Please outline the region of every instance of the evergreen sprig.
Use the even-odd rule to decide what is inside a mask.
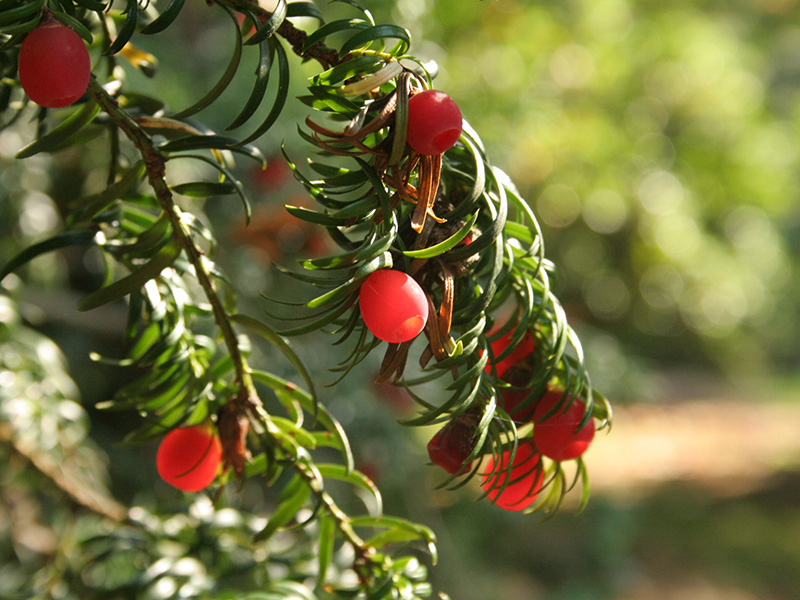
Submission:
[[[537,220],[506,175],[489,163],[478,135],[467,126],[458,144],[443,156],[427,157],[413,153],[404,141],[410,94],[433,84],[430,75],[410,52],[411,36],[400,26],[376,23],[370,13],[348,0],[359,16],[326,23],[313,3],[279,1],[273,13],[245,0],[218,0],[214,3],[236,29],[230,60],[214,86],[188,107],[174,112],[161,99],[132,92],[117,65],[121,57],[151,76],[158,60],[132,45],[135,36],[166,33],[184,7],[183,0],[172,0],[159,7],[92,0],[40,0],[0,4],[0,39],[9,58],[45,12],[77,30],[103,57],[83,100],[67,111],[36,110],[37,136],[17,154],[20,159],[106,138],[109,160],[106,187],[70,203],[64,231],[21,251],[0,271],[0,279],[42,253],[74,245],[93,246],[104,256],[106,283],[80,300],[80,311],[126,300],[128,353],[115,362],[142,372],[102,408],[139,411],[145,423],[128,437],[132,443],[159,436],[176,427],[214,420],[221,438],[225,468],[224,480],[261,477],[275,499],[275,510],[253,535],[253,543],[267,544],[278,532],[299,531],[310,536],[318,562],[315,574],[275,583],[259,597],[298,597],[293,581],[314,581],[301,597],[426,598],[433,592],[408,542],[417,542],[435,558],[435,536],[427,527],[383,514],[380,492],[368,478],[354,469],[349,441],[341,426],[315,396],[313,380],[285,337],[325,328],[354,345],[339,370],[344,378],[381,343],[368,334],[357,308],[357,288],[371,272],[392,265],[409,273],[424,287],[432,311],[424,333],[429,344],[417,354],[418,373],[406,374],[412,343],[388,346],[378,379],[406,386],[420,404],[420,414],[405,424],[424,425],[468,418],[474,426],[473,468],[464,479],[445,482],[458,487],[480,472],[481,459],[516,447],[520,432],[499,401],[505,389],[528,390],[530,404],[550,386],[586,401],[586,418],[610,419],[608,403],[591,388],[579,344],[551,287],[554,268],[546,259]],[[277,331],[266,322],[239,312],[234,289],[214,261],[215,235],[199,215],[181,207],[175,197],[235,196],[250,216],[249,200],[232,170],[232,153],[263,162],[254,142],[277,122],[287,101],[290,78],[288,50],[322,65],[301,101],[315,111],[300,133],[322,157],[291,168],[321,209],[286,207],[296,218],[324,227],[343,252],[301,262],[309,274],[289,273],[323,291],[304,305],[314,313],[301,325]],[[227,130],[251,129],[240,135],[220,135],[190,118],[217,101],[237,74],[245,51],[259,53],[252,91]],[[280,350],[296,368],[307,389],[250,364],[248,330]],[[535,361],[528,376],[511,387],[486,366],[511,352],[527,332],[535,338]],[[3,61],[0,106],[5,128],[33,109],[18,88],[15,59]],[[364,514],[348,515],[327,491],[329,481],[342,481],[372,499]],[[212,168],[216,178],[169,185],[166,177],[175,162],[187,160]],[[560,463],[548,465],[550,492],[541,506],[557,506],[570,486]],[[353,560],[342,568],[355,576],[355,583],[336,579],[332,565],[345,546]],[[418,384],[438,381],[448,397],[435,402],[414,391]],[[131,543],[128,533],[116,532],[100,544],[106,557],[118,543]],[[310,34],[295,27],[291,17],[316,17],[320,26]],[[501,356],[493,356],[491,342],[510,332],[513,341]],[[272,104],[260,122],[252,122],[269,90],[274,90]],[[264,398],[275,396],[283,412],[265,408]],[[153,581],[136,577],[124,585],[145,588]],[[320,458],[320,449],[336,450],[337,461]],[[580,461],[575,478],[586,478]],[[235,13],[246,16],[240,28]]]

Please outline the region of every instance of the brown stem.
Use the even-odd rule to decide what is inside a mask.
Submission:
[[[319,42],[306,49],[303,48],[308,38],[308,34],[304,31],[297,28],[288,19],[284,19],[276,33],[286,40],[291,46],[295,54],[306,60],[312,59],[317,61],[325,70],[329,69],[341,63],[342,59],[337,51],[326,46]],[[272,13],[257,5],[257,3],[246,0],[226,0],[220,3],[238,11],[245,10],[255,15],[263,24],[271,17]]]
[[[226,415],[226,432],[229,428],[231,433],[226,435],[236,447],[233,451],[243,452],[242,430],[246,428],[238,417],[248,413],[252,419],[264,425],[268,435],[278,440],[270,414],[265,411],[257,394],[228,315],[219,299],[214,282],[205,268],[202,254],[184,228],[165,179],[165,160],[148,135],[93,78],[88,89],[90,95],[113,120],[137,148],[145,161],[148,180],[173,227],[174,234],[186,252],[198,280],[213,310],[214,316],[235,366],[240,391],[229,403],[232,415]],[[358,565],[366,563],[375,550],[363,541],[352,528],[349,518],[328,494],[317,485],[314,474],[301,463],[296,463],[296,469],[324,506],[356,553]],[[242,469],[243,465],[233,463],[234,470]],[[287,460],[291,458],[289,453],[284,453]]]
[[[190,263],[194,269],[196,278],[212,308],[215,321],[220,331],[234,365],[237,383],[249,391],[254,389],[247,365],[228,315],[217,292],[215,283],[206,268],[202,253],[181,221],[179,210],[173,200],[172,194],[165,180],[165,159],[156,147],[149,135],[120,107],[117,102],[93,77],[88,88],[88,93],[119,127],[119,128],[137,148],[145,161],[147,179],[172,227],[173,235],[184,250]]]

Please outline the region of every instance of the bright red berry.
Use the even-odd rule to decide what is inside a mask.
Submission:
[[[511,511],[519,511],[529,507],[536,499],[541,489],[544,478],[544,471],[541,457],[531,439],[519,440],[510,473],[507,469],[511,453],[509,449],[503,452],[500,459],[501,468],[494,474],[495,460],[491,458],[483,477],[482,486],[487,492],[487,496],[500,508]]]
[[[534,349],[534,340],[530,332],[526,332],[520,341],[506,357],[494,363],[487,364],[485,369],[486,373],[491,373],[493,368],[501,381],[517,386],[524,386],[529,380],[531,366],[527,362]],[[533,412],[533,406],[530,402],[519,408],[519,404],[523,404],[531,390],[518,390],[503,388],[502,393],[502,406],[513,420],[520,422],[526,422],[530,420]],[[511,331],[491,344],[492,354],[496,357],[506,350],[511,342]]]
[[[450,96],[440,90],[427,90],[416,94],[409,99],[408,112],[407,142],[417,152],[424,155],[435,155],[443,153],[454,145],[462,133],[462,117],[459,107]]]
[[[26,35],[20,47],[18,62],[18,73],[21,86],[30,99],[44,107],[57,108],[71,105],[83,96],[88,86],[91,74],[90,57],[86,46],[81,38],[76,32],[53,19],[47,19]]]
[[[527,400],[532,390],[501,389],[502,396],[501,405],[508,415],[518,424],[530,422],[532,418],[534,410],[534,404],[532,400]]]
[[[559,390],[553,390],[546,393],[537,403],[533,416],[535,422],[533,437],[537,447],[543,455],[557,461],[563,461],[577,458],[584,454],[591,444],[595,434],[594,424],[591,419],[582,427],[578,429],[585,413],[585,403],[577,399],[567,398],[563,399],[563,406],[555,408],[562,401],[563,393]],[[545,419],[547,414],[555,409],[554,413]]]
[[[448,422],[443,428],[439,430],[429,442],[427,446],[428,453],[432,463],[441,467],[452,475],[470,470],[471,462],[465,465],[465,461],[472,452],[475,442],[474,437],[475,427],[457,418]]]
[[[362,316],[367,327],[377,338],[392,343],[399,343],[411,340],[424,329],[428,316],[428,303],[426,295],[418,283],[406,273],[390,269],[382,269],[372,273],[361,286],[359,294],[359,303]]]
[[[494,367],[498,377],[502,379],[508,369],[527,357],[534,352],[534,342],[530,332],[526,332],[520,341],[506,357],[497,362],[487,364],[485,370],[488,374],[492,372],[492,367]],[[491,344],[492,354],[496,357],[507,349],[511,341],[512,332],[510,330],[507,334],[496,340]]]
[[[169,484],[183,491],[194,492],[204,489],[215,479],[221,462],[222,450],[220,440],[210,425],[206,424],[192,427],[174,429],[165,436],[159,447],[156,458],[156,464],[159,475]]]

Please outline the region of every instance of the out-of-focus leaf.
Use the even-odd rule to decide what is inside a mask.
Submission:
[[[94,11],[97,12],[105,10],[109,7],[105,2],[101,2],[100,0],[75,0],[75,4],[79,5]]]
[[[175,158],[189,158],[203,162],[211,166],[220,172],[226,179],[226,181],[232,184],[243,205],[246,221],[248,224],[251,216],[251,207],[241,183],[236,179],[231,171],[216,161],[208,157],[200,155],[180,155]]]
[[[164,152],[179,152],[203,149],[229,149],[237,145],[239,140],[235,138],[216,135],[190,135],[177,138],[166,142],[158,148]],[[261,156],[261,152],[256,149],[250,151],[256,156]]]
[[[317,468],[323,477],[341,480],[358,487],[368,492],[375,502],[374,512],[377,517],[383,514],[383,503],[380,491],[373,481],[360,472],[353,470],[349,470],[345,465],[331,464],[317,464]]]
[[[189,124],[178,120],[165,117],[138,117],[135,120],[138,125],[144,129],[157,132],[165,137],[169,139],[181,138],[186,137],[187,134],[191,136],[204,136],[203,132]]]
[[[172,117],[178,119],[190,116],[205,108],[215,101],[224,91],[230,83],[238,69],[242,54],[242,36],[237,23],[235,14],[227,6],[222,7],[233,21],[235,28],[236,40],[235,38],[233,53],[227,67],[218,82],[214,85],[210,91],[193,105],[177,113],[172,115]]]
[[[170,187],[175,193],[194,198],[204,198],[231,194],[236,192],[236,187],[229,181],[215,182],[201,181],[189,182],[172,186]]]
[[[318,404],[310,393],[295,384],[266,371],[252,370],[253,379],[267,386],[274,391],[278,397],[285,405],[287,401],[296,402],[320,424],[325,430],[331,434],[331,446],[340,450],[345,460],[345,466],[348,471],[353,470],[353,457],[349,441],[342,426],[328,411],[324,404]]]
[[[323,588],[326,583],[327,572],[333,557],[335,546],[337,525],[334,519],[326,513],[321,513],[318,524],[319,528],[317,556],[318,571],[317,578],[317,588]]]
[[[72,216],[76,217],[76,222],[89,221],[102,212],[112,203],[129,192],[133,187],[139,183],[145,172],[145,168],[144,161],[138,161],[116,182],[102,192],[81,198],[74,202],[72,207],[78,209]]]
[[[374,25],[375,23],[372,13],[367,9],[363,5],[359,0],[331,0],[331,3],[342,3],[347,4],[353,7],[363,14],[366,19],[368,20],[369,24]]]
[[[128,109],[138,109],[137,112],[141,112],[152,115],[164,110],[165,104],[161,99],[125,90],[118,97],[118,101],[121,107]]]
[[[35,1],[21,4],[17,7],[5,10],[0,15],[0,27],[4,27],[22,21],[26,21],[40,10],[43,4],[42,0],[35,0]]]
[[[158,59],[152,54],[130,43],[126,43],[118,54],[123,57],[133,66],[139,70],[147,77],[153,77],[156,72],[156,68],[158,64]]]
[[[413,535],[415,539],[423,540],[426,544],[435,565],[438,554],[436,548],[436,535],[431,529],[423,525],[410,522],[402,518],[383,515],[385,516],[369,517],[367,516],[355,517],[350,520],[351,525],[355,527],[362,527],[384,529],[391,531],[404,532],[409,536]]]
[[[82,230],[84,231],[66,231],[50,238],[27,247],[8,262],[0,271],[0,281],[5,278],[8,274],[14,271],[31,260],[41,255],[61,248],[79,245],[97,245],[96,236],[96,231]]]
[[[272,416],[271,418],[274,425],[292,437],[299,445],[311,450],[315,449],[317,445],[317,438],[300,426],[288,419],[276,416]]]
[[[310,488],[303,480],[296,476],[293,482],[289,483],[279,499],[277,509],[270,517],[266,526],[259,532],[255,535],[255,540],[260,542],[270,538],[275,533],[280,529],[288,524],[297,514],[299,510],[305,506],[310,496]]]

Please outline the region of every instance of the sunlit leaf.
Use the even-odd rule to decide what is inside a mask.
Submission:
[[[120,299],[143,286],[148,281],[158,276],[162,270],[170,266],[181,252],[182,248],[178,243],[174,242],[164,247],[161,251],[139,268],[127,276],[84,297],[78,304],[78,310],[86,311]]]
[[[365,48],[371,45],[375,41],[382,40],[388,37],[398,38],[404,44],[393,51],[398,55],[404,54],[410,45],[410,33],[405,29],[395,25],[377,25],[359,32],[354,35],[345,42],[340,49],[340,53],[344,55],[358,48]]]
[[[453,236],[439,243],[420,250],[407,250],[402,253],[412,258],[430,258],[445,253],[453,248],[466,238],[478,217],[478,213],[474,213]]]
[[[278,0],[275,8],[268,20],[259,26],[257,30],[245,43],[247,45],[253,45],[260,44],[267,39],[273,36],[283,22],[287,15],[287,7],[286,0]]]

